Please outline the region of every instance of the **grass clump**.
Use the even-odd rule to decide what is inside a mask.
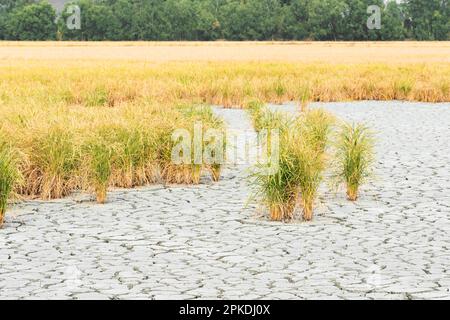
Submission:
[[[182,105],[177,108],[183,120],[170,125],[171,127],[164,130],[160,147],[160,160],[162,171],[162,175],[166,183],[191,184],[199,184],[203,170],[211,171],[213,181],[219,181],[221,170],[225,160],[224,156],[226,144],[223,123],[219,118],[215,116],[212,110],[209,106],[197,105]],[[217,148],[213,147],[217,144]]]
[[[227,148],[226,134],[223,120],[218,117],[213,113],[212,109],[209,106],[204,109],[202,117],[203,131],[202,143],[203,159],[204,165],[211,175],[211,177],[214,182],[218,182],[220,179],[222,169],[226,161],[226,146]]]
[[[6,212],[8,201],[13,190],[19,178],[20,174],[18,168],[17,160],[14,153],[14,149],[8,144],[0,137],[0,228],[3,224],[4,218]]]
[[[249,114],[254,128],[257,133],[261,133],[263,130],[278,129],[284,129],[287,123],[285,114],[281,112],[273,111],[262,103],[258,101],[252,101],[246,105],[248,114]]]
[[[224,160],[221,156],[225,153],[226,140],[222,140],[219,148],[212,148],[216,144],[210,130],[216,130],[219,136],[225,136],[222,121],[215,116],[210,107],[190,104],[180,105],[164,104],[141,100],[128,102],[124,99],[113,107],[107,108],[97,105],[90,107],[79,105],[54,104],[47,101],[31,103],[15,108],[0,108],[0,123],[3,133],[13,138],[18,151],[22,156],[18,169],[24,177],[24,183],[17,186],[17,193],[26,197],[48,200],[65,197],[75,190],[95,191],[98,202],[106,202],[106,193],[109,187],[121,187],[128,188],[164,181],[168,183],[191,184],[199,184],[202,172],[209,170],[214,181],[219,180]],[[171,153],[175,144],[171,134],[178,129],[187,129],[192,140],[195,136],[194,127],[196,123],[201,123],[200,138],[200,157],[198,163],[194,158],[186,164],[176,164],[172,162]],[[210,162],[204,162],[204,155],[209,150],[212,155]],[[190,154],[194,156],[193,139]]]
[[[268,208],[271,221],[281,221],[287,219],[292,218],[298,195],[298,190],[294,182],[295,180],[293,173],[290,169],[289,159],[283,158],[280,161],[278,172],[271,175],[264,172],[265,167],[262,166],[257,169],[262,171],[256,171],[252,173],[253,183],[256,187],[256,196],[260,198],[261,202]]]
[[[314,148],[320,153],[324,153],[329,141],[329,138],[335,123],[335,117],[331,114],[322,109],[316,109],[305,112],[304,114],[300,119],[300,123],[303,128],[299,129],[305,131],[304,135],[312,146]]]
[[[111,180],[112,168],[113,147],[108,143],[96,137],[88,141],[84,146],[86,158],[88,165],[88,177],[89,183],[94,189],[96,196],[97,203],[103,204],[106,202],[107,190]]]
[[[358,197],[360,187],[371,174],[374,157],[374,146],[372,133],[364,124],[344,124],[338,136],[336,150],[336,171],[334,175],[337,184],[344,183],[347,189],[347,196],[350,201],[356,201]]]
[[[314,203],[318,194],[318,189],[323,178],[323,172],[325,168],[325,154],[319,150],[311,146],[305,141],[303,142],[297,141],[291,152],[293,153],[294,163],[293,169],[295,174],[295,182],[298,188],[300,195],[299,200],[303,213],[303,219],[307,221],[312,221],[313,215]]]
[[[108,93],[105,88],[101,87],[97,87],[99,88],[95,88],[91,91],[88,91],[84,100],[86,106],[93,107],[97,107],[106,106],[109,104]]]
[[[111,131],[111,135],[107,138],[110,142],[109,143],[115,147],[115,153],[113,161],[114,171],[114,177],[113,181],[115,186],[129,188],[155,182],[157,178],[157,170],[156,166],[157,152],[154,135],[150,128],[136,124],[132,124],[129,126],[117,126]],[[104,136],[109,133],[105,132]]]
[[[30,144],[28,152],[29,162],[25,172],[25,176],[28,182],[24,190],[25,194],[32,196],[38,196],[45,200],[60,198],[67,195],[78,186],[79,176],[79,167],[80,155],[77,147],[75,143],[75,134],[69,129],[58,125],[54,125],[44,130],[34,132]]]
[[[279,221],[293,218],[296,206],[301,205],[303,213],[303,219],[307,221],[312,220],[314,203],[318,193],[318,189],[323,178],[327,158],[326,151],[332,126],[334,121],[331,115],[322,110],[307,111],[301,116],[292,120],[281,113],[268,111],[260,117],[266,118],[260,120],[268,130],[278,129],[279,137],[277,141],[269,141],[269,144],[278,143],[279,156],[275,172],[268,173],[266,163],[258,163],[251,175],[252,183],[255,187],[256,195],[269,210],[271,220]]]
[[[264,119],[264,124],[259,129],[260,133],[264,131],[264,136],[259,135],[259,142],[267,156],[259,161],[251,173],[250,177],[252,185],[256,188],[254,196],[264,204],[269,210],[270,219],[274,221],[281,221],[292,217],[296,204],[298,193],[298,187],[296,183],[296,174],[294,170],[294,155],[290,150],[295,144],[289,131],[289,121],[280,114],[266,110],[258,116]],[[257,123],[263,123],[263,119],[257,119]],[[278,152],[278,157],[274,158],[274,152]],[[272,163],[268,161],[269,159],[277,163]],[[272,148],[275,143],[277,148]],[[274,132],[277,135],[273,136]]]
[[[300,108],[301,112],[305,112],[308,110],[308,106],[311,100],[311,91],[308,85],[300,89]]]
[[[297,182],[301,196],[300,200],[303,211],[303,216],[304,220],[308,221],[312,220],[314,203],[317,197],[319,186],[323,179],[323,173],[326,168],[327,162],[327,147],[329,144],[329,139],[335,120],[331,114],[321,109],[305,111],[303,116],[297,119],[295,133],[296,131],[296,142],[292,151],[296,159],[296,165],[294,169],[297,173]]]
[[[247,111],[250,116],[254,129],[258,132],[262,129],[262,125],[260,122],[261,117],[263,112],[265,108],[263,103],[261,101],[257,100],[250,100],[252,101],[247,102],[244,107],[245,107]]]

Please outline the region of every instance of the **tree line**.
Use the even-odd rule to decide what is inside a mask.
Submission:
[[[68,3],[61,14],[57,14],[53,6],[46,1],[20,0],[0,0],[0,39],[9,40],[185,40],[189,41],[236,40],[346,40],[350,41],[369,40],[450,40],[450,8],[447,0],[405,0],[401,2],[377,0],[79,0]],[[67,10],[69,4],[76,4],[80,7],[81,29],[72,29],[68,27],[67,22],[73,12]],[[368,28],[367,21],[372,14],[367,10],[370,5],[376,5],[380,8],[381,28]]]

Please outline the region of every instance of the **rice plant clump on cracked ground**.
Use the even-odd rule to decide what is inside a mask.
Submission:
[[[328,159],[327,148],[329,144],[329,140],[335,120],[331,114],[321,109],[308,111],[297,119],[295,134],[297,135],[296,139],[296,143],[292,151],[295,155],[297,160],[296,165],[294,168],[297,174],[297,183],[299,187],[300,195],[300,203],[302,208],[304,220],[308,221],[312,220],[313,216],[314,204],[317,198],[319,186],[323,179],[324,171],[327,167]]]
[[[256,164],[250,175],[250,180],[255,190],[254,196],[268,208],[271,220],[278,221],[291,218],[295,208],[298,194],[298,187],[296,184],[296,175],[293,169],[293,154],[290,149],[295,142],[292,137],[290,130],[290,122],[284,114],[272,112],[266,109],[258,117],[265,117],[265,124],[255,130],[260,131],[265,130],[265,136],[259,135],[259,142],[262,148],[266,149],[267,157]],[[272,152],[278,153],[278,157],[274,160]],[[263,119],[256,119],[256,123],[263,123]],[[272,148],[272,144],[276,144],[276,149]],[[268,120],[274,120],[270,123]]]
[[[336,160],[334,176],[336,184],[344,183],[347,190],[347,198],[351,201],[356,201],[359,195],[360,186],[372,175],[372,167],[374,159],[374,140],[373,135],[369,128],[363,124],[349,124],[347,123],[341,126],[336,143]]]
[[[335,119],[329,114],[322,110],[309,111],[294,119],[290,119],[286,114],[266,110],[260,116],[266,118],[257,122],[263,124],[262,128],[270,130],[277,129],[279,134],[278,145],[279,156],[277,160],[277,170],[268,173],[266,163],[258,163],[251,174],[251,182],[255,188],[255,195],[269,210],[270,219],[276,221],[292,219],[296,208],[299,204],[302,209],[304,220],[309,221],[313,219],[313,210],[319,186],[323,178],[323,173],[326,167],[326,149],[331,128]],[[270,144],[275,142],[262,139],[261,143],[266,143],[265,147],[272,151]]]

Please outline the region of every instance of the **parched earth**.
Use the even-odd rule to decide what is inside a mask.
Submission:
[[[248,163],[244,160],[245,142],[239,137],[236,149],[239,161],[227,166],[219,183],[214,184],[207,179],[200,186],[153,186],[131,190],[118,190],[111,192],[107,205],[96,205],[88,195],[78,194],[70,198],[51,202],[30,201],[18,204],[12,208],[0,233],[0,299],[58,298],[67,299],[289,299],[393,299],[450,298],[450,104],[433,104],[390,102],[360,102],[355,103],[332,103],[320,105],[344,119],[367,122],[376,132],[377,142],[376,177],[363,190],[360,200],[356,204],[346,201],[344,192],[331,192],[325,184],[322,188],[314,222],[272,223],[261,217],[249,196],[246,179]],[[252,142],[256,137],[243,110],[217,110],[233,130],[246,132],[246,140]],[[292,111],[295,107],[291,105],[284,108]]]

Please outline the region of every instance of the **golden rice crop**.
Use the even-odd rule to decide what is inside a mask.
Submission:
[[[0,63],[0,103],[8,105],[43,103],[91,106],[114,106],[135,101],[142,98],[165,104],[182,100],[191,103],[200,103],[229,106],[244,106],[249,99],[257,99],[264,102],[280,103],[288,101],[298,101],[305,109],[308,102],[318,101],[381,100],[399,100],[437,102],[450,102],[450,63],[406,64],[392,64],[380,63],[343,65],[322,63],[252,62],[183,62],[171,62],[154,64],[138,61],[103,62],[99,61],[31,61],[26,63],[14,61]]]
[[[17,166],[25,178],[25,183],[15,188],[17,192],[25,196],[51,199],[63,197],[78,189],[96,192],[98,202],[105,202],[107,187],[133,187],[161,181],[181,183],[198,183],[201,172],[207,166],[191,163],[181,166],[173,165],[171,155],[173,144],[171,136],[174,129],[183,128],[191,131],[196,122],[200,121],[204,127],[222,128],[222,124],[213,114],[209,107],[182,106],[175,104],[154,103],[142,98],[135,101],[122,102],[112,107],[106,105],[73,105],[60,101],[49,101],[45,99],[33,101],[27,99],[14,107],[6,108],[4,103],[0,105],[0,120],[5,140],[10,141],[23,155]],[[222,163],[213,164],[210,168],[217,180]],[[204,146],[208,142],[200,141]]]
[[[12,165],[8,153],[2,153],[5,172],[13,172],[15,167],[24,177],[24,183],[15,185],[6,173],[1,178],[19,194],[46,199],[62,197],[77,189],[94,191],[100,203],[105,200],[107,189],[113,187],[132,187],[161,181],[167,183],[198,183],[204,171],[211,172],[213,180],[219,180],[222,164],[217,162],[197,164],[195,160],[194,145],[190,147],[191,162],[180,164],[172,163],[172,151],[176,142],[171,138],[175,129],[185,128],[191,136],[195,136],[195,124],[201,121],[203,133],[209,128],[223,130],[223,125],[205,105],[218,105],[249,108],[256,129],[281,128],[283,145],[281,152],[280,174],[259,180],[274,219],[290,218],[296,203],[301,202],[306,220],[311,218],[315,198],[327,157],[326,148],[332,117],[321,111],[307,111],[308,102],[316,101],[369,100],[399,100],[438,102],[450,102],[450,66],[449,62],[433,63],[414,62],[393,64],[384,62],[349,64],[317,62],[246,61],[158,62],[122,60],[28,60],[10,59],[0,61],[0,120],[1,134],[21,156]],[[287,123],[280,114],[269,112],[263,103],[280,103],[295,100],[304,112],[296,124]],[[207,148],[214,143],[201,139],[202,148]],[[2,193],[3,203],[7,201],[9,193]],[[296,129],[289,132],[285,127]]]
[[[63,197],[67,195],[78,186],[75,178],[79,167],[80,155],[78,152],[74,132],[65,129],[58,125],[54,125],[41,131],[34,131],[34,135],[29,142],[29,163],[28,167],[24,173],[26,180],[30,183],[25,186],[25,194],[32,195],[38,195],[44,199],[51,199]]]

